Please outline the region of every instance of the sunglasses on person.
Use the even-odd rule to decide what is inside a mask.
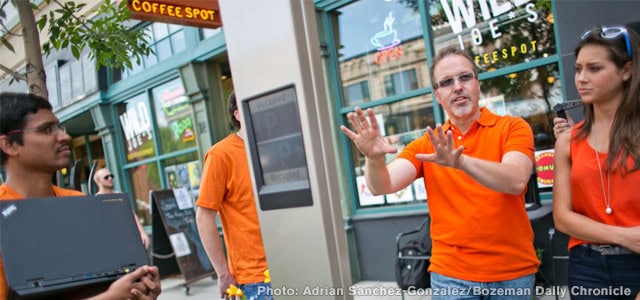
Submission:
[[[475,74],[472,72],[466,72],[468,73],[463,73],[457,76],[449,77],[441,80],[436,83],[433,88],[435,89],[444,88],[448,88],[454,85],[456,78],[459,82],[464,83],[469,82],[475,78]]]
[[[628,54],[629,58],[632,58],[632,49],[629,35],[627,30],[625,27],[617,26],[608,27],[606,26],[600,26],[600,36],[605,39],[612,40],[610,39],[615,39],[623,35],[625,40],[627,54]],[[583,40],[587,39],[595,30],[597,33],[597,29],[593,30],[590,30],[584,33],[581,38]]]
[[[108,174],[110,175],[106,175],[102,178],[105,180],[112,179],[114,178],[114,175],[112,174]]]

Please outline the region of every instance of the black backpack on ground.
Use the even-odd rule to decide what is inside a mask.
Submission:
[[[406,290],[411,287],[419,289],[430,288],[430,276],[427,270],[430,264],[431,248],[431,241],[429,233],[430,225],[430,219],[428,214],[426,218],[418,229],[398,234],[396,238],[397,255],[396,262],[396,267],[395,271],[397,284],[402,290]]]

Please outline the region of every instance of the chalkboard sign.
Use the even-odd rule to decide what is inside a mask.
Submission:
[[[176,262],[187,283],[214,274],[213,268],[207,256],[198,234],[193,203],[187,189],[151,191],[150,195],[152,205],[153,225],[153,264],[158,266],[162,277],[175,272],[175,262]]]

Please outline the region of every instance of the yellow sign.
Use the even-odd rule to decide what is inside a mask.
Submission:
[[[513,45],[498,49],[495,50],[490,53],[486,53],[474,56],[474,62],[479,66],[487,66],[492,65],[496,63],[500,60],[505,60],[511,58],[511,57],[522,56],[538,51],[537,44],[537,40],[527,42],[517,45]]]
[[[172,0],[164,0],[160,1],[152,0],[126,0],[127,7],[131,13],[131,18],[147,21],[170,23],[191,26],[211,28],[217,28],[222,26],[222,20],[220,14],[219,4],[217,0],[192,0],[188,1]]]

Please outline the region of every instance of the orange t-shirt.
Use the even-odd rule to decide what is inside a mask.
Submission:
[[[200,190],[196,205],[219,212],[227,254],[229,269],[239,284],[263,282],[265,278],[264,273],[267,268],[267,264],[263,246],[256,207],[254,199],[250,173],[244,143],[236,134],[232,134],[214,145],[205,156]],[[218,234],[217,230],[208,234]]]
[[[3,183],[0,187],[0,201],[5,200],[24,199],[25,197],[12,189],[7,185]],[[0,255],[0,299],[6,299],[8,292],[8,285],[6,280],[3,262]],[[73,190],[64,189],[56,186],[52,186],[53,191],[56,196],[79,196],[84,195],[83,193]]]
[[[595,150],[589,145],[586,139],[576,141],[575,135],[580,124],[573,127],[570,151],[571,161],[580,163],[572,163],[570,177],[572,205],[574,211],[598,222],[615,226],[628,227],[640,226],[640,203],[637,191],[634,187],[640,186],[640,171],[635,171],[623,177],[619,172],[610,173],[610,196],[613,213],[609,216],[605,212],[606,207],[603,194],[603,184],[600,177],[600,170],[597,163]],[[606,167],[607,153],[598,153],[603,173],[604,188],[608,195]],[[568,248],[570,249],[578,245],[592,242],[570,237]],[[629,156],[626,162],[629,170],[635,162]]]
[[[510,195],[494,191],[481,185],[461,170],[441,166],[434,163],[426,163],[416,159],[415,155],[419,153],[434,153],[434,148],[426,134],[407,145],[398,157],[410,161],[416,168],[418,177],[424,177],[431,220],[431,236],[433,243],[430,270],[446,276],[472,281],[488,282],[510,280],[535,273],[539,264],[533,245],[533,231],[524,206],[524,192],[519,195]],[[456,148],[462,144],[465,148],[462,154],[489,161],[500,162],[506,153],[512,151],[522,152],[533,160],[533,136],[531,128],[522,118],[508,116],[500,117],[483,108],[479,120],[474,123],[465,135],[448,121],[444,124],[443,129],[452,131]]]

